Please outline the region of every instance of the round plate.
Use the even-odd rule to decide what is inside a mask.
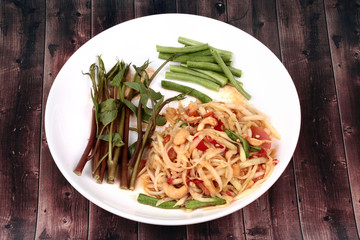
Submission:
[[[230,25],[213,19],[193,15],[179,14],[163,14],[139,18],[119,24],[99,34],[90,40],[75,52],[65,64],[58,74],[50,91],[46,107],[45,118],[45,127],[48,144],[53,158],[61,172],[74,188],[93,203],[108,211],[125,218],[146,223],[162,225],[181,225],[198,223],[215,219],[232,213],[244,207],[259,197],[271,187],[284,171],[290,160],[297,144],[300,128],[300,106],[298,96],[292,80],[287,71],[275,55],[259,41],[241,30]],[[90,163],[86,166],[81,177],[75,175],[73,171],[87,143],[90,130],[90,124],[92,103],[90,95],[91,80],[82,72],[88,72],[89,66],[96,61],[96,56],[101,55],[108,71],[115,63],[117,59],[140,66],[147,60],[151,61],[151,66],[154,70],[164,61],[157,59],[156,44],[168,46],[181,46],[177,41],[178,36],[182,36],[206,43],[218,48],[229,50],[233,52],[233,66],[244,70],[241,80],[244,84],[244,88],[252,95],[251,103],[267,115],[269,119],[281,135],[281,140],[276,143],[279,162],[270,178],[254,193],[244,198],[231,203],[228,207],[205,211],[201,209],[188,213],[182,210],[165,210],[137,203],[136,199],[141,189],[133,191],[121,190],[118,184],[97,184],[92,177]],[[160,82],[163,78],[168,65],[160,73],[151,85],[152,88],[163,93],[168,98],[178,93],[161,89]],[[216,93],[187,83],[211,96],[216,97]]]

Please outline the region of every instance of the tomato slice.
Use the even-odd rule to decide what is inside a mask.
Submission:
[[[271,139],[268,133],[267,133],[261,128],[255,126],[251,126],[251,129],[253,138],[260,140],[271,140]],[[262,144],[261,143],[261,147],[265,149],[270,149],[271,147],[271,143],[267,142],[266,142]]]
[[[177,155],[176,151],[172,148],[171,147],[168,151],[168,155],[170,160],[172,161],[176,159]]]

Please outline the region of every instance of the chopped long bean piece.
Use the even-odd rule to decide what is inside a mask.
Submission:
[[[207,49],[209,48],[208,44],[202,44],[200,45],[189,46],[181,47],[173,47],[156,45],[156,49],[158,52],[173,53],[188,53],[195,52]]]
[[[184,55],[175,56],[172,60],[173,62],[177,62],[186,63],[187,61],[202,62],[207,62],[216,63],[216,61],[214,57],[212,56],[192,55],[188,54],[182,54]],[[173,54],[169,53],[160,52],[158,56],[159,59],[167,59]],[[222,57],[225,64],[230,65],[231,63],[231,58],[227,56],[220,56]]]
[[[162,81],[161,82],[161,86],[166,89],[177,91],[181,92],[194,97],[200,100],[201,102],[206,103],[207,103],[213,100],[208,96],[190,87],[179,84],[170,81],[166,81],[164,80]]]
[[[212,71],[219,72],[223,73],[223,69],[221,68],[219,64],[207,62],[203,62],[187,61],[187,63],[186,63],[188,67],[193,68],[208,70]],[[233,67],[228,66],[228,68],[232,74],[237,77],[241,77],[242,71]]]
[[[178,38],[178,42],[183,44],[185,45],[189,45],[191,46],[203,44],[203,43],[197,41],[192,39],[186,38],[181,36]],[[229,55],[232,56],[232,52],[230,51],[219,49],[212,47],[208,47],[216,50],[220,53],[225,55]]]
[[[196,52],[191,53],[187,53],[187,55],[194,56],[212,56],[211,51],[210,53],[210,48],[211,48],[213,47],[209,47],[209,49],[204,50]],[[228,52],[220,52],[219,54],[224,58],[229,59],[233,58],[232,57],[232,56],[231,52],[227,53]]]
[[[228,81],[227,77],[217,72],[212,71],[208,70],[200,69],[192,69],[194,70],[204,74],[214,79],[216,79],[220,86],[222,87],[228,83]]]
[[[198,84],[204,87],[215,91],[219,91],[220,86],[217,84],[213,82],[206,79],[195,76],[189,74],[170,72],[166,72],[165,74],[165,78],[168,79],[178,80],[195,83],[196,84]]]
[[[225,201],[224,199],[217,197],[213,198],[210,198],[214,200],[210,202],[204,202],[196,200],[189,200],[188,203],[185,204],[185,208],[188,209],[194,209],[202,207],[218,205],[222,205],[226,203],[226,199]]]
[[[222,69],[226,76],[229,80],[234,86],[246,99],[250,99],[251,97],[238,83],[235,79],[232,73],[228,67],[227,67],[217,51],[212,49],[211,48],[211,52],[219,65]]]
[[[211,81],[223,86],[224,84],[222,85],[222,82],[205,74],[195,70],[182,66],[174,65],[170,65],[170,71],[173,72],[184,73],[192,75],[206,79],[210,80]]]
[[[162,199],[151,197],[147,195],[140,193],[137,199],[138,202],[143,204],[152,206],[160,208],[169,209],[177,209],[181,207],[179,205],[175,206],[174,206],[176,203],[176,201],[167,201],[162,203],[158,205],[156,204]]]
[[[228,129],[225,129],[224,131],[228,136],[228,137],[234,141],[238,142],[241,141],[241,143],[244,149],[246,156],[246,158],[249,158],[249,145],[247,141],[243,138],[237,134],[233,132]]]

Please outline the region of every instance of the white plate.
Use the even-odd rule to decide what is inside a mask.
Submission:
[[[232,213],[244,207],[259,197],[271,187],[280,176],[288,164],[296,147],[300,129],[300,106],[298,96],[291,78],[282,64],[273,53],[253,37],[235,27],[213,19],[193,15],[177,14],[164,14],[139,18],[114,26],[91,39],[72,55],[58,74],[49,94],[45,115],[45,127],[47,139],[51,153],[59,169],[72,186],[88,199],[100,207],[125,218],[146,223],[164,225],[181,225],[198,223],[215,219]],[[241,80],[244,84],[244,88],[253,96],[251,102],[267,115],[282,137],[278,144],[277,154],[279,162],[270,178],[252,195],[232,203],[229,207],[207,211],[199,209],[188,214],[181,210],[164,210],[140,204],[135,201],[139,191],[127,191],[119,189],[118,184],[110,185],[106,183],[100,184],[95,183],[91,176],[90,164],[87,164],[81,177],[75,175],[73,171],[86,145],[90,129],[90,124],[92,103],[90,97],[90,80],[81,72],[88,72],[89,66],[96,61],[96,56],[101,55],[108,70],[114,65],[117,59],[140,66],[148,59],[152,62],[151,67],[155,69],[163,62],[157,59],[156,44],[172,46],[181,45],[176,42],[179,35],[207,43],[218,48],[226,49],[233,52],[233,66],[243,70],[243,76]],[[159,90],[168,97],[176,94],[160,88],[160,80],[164,78],[165,68],[151,85],[155,90]],[[195,87],[211,95],[215,92],[207,91],[200,86]]]

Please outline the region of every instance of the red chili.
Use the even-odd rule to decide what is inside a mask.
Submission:
[[[220,120],[216,118],[214,112],[211,111],[211,112],[206,113],[203,117],[205,118],[210,116],[216,119],[217,121],[217,125],[213,128],[218,131],[223,131],[223,124]]]
[[[264,148],[260,148],[262,149],[257,153],[252,156],[262,157],[265,157],[266,155],[266,150]]]
[[[197,183],[203,183],[203,181],[199,179],[195,179],[192,181],[196,184]]]
[[[273,159],[273,162],[276,166],[279,162],[279,160],[277,159]]]
[[[215,130],[219,131],[223,131],[223,124],[220,120],[216,119],[218,123],[214,128]]]
[[[227,191],[225,192],[228,196],[233,197],[233,196],[230,191]]]
[[[205,144],[205,143],[202,139],[196,147],[197,149],[202,151],[206,151],[208,148]],[[198,137],[193,138],[195,139]]]

